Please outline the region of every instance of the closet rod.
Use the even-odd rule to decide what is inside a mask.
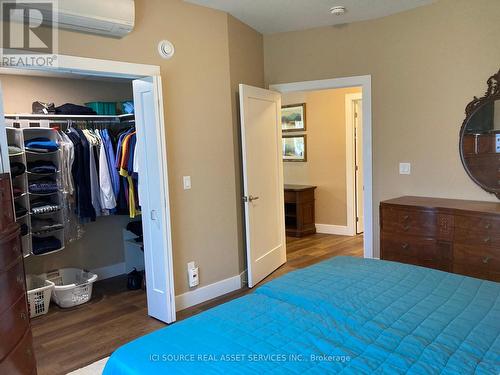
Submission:
[[[116,119],[121,121],[125,121],[133,118],[135,114],[110,115],[76,115],[54,114],[50,114],[46,115],[42,114],[4,114],[5,118],[8,119],[20,120],[27,119],[27,120],[32,119],[48,120],[49,119],[78,119],[87,120],[101,119],[105,120]]]

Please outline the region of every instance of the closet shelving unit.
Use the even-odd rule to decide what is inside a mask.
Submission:
[[[29,205],[28,182],[26,170],[24,173],[12,179],[12,188],[21,192],[18,194],[14,194],[14,200],[16,207],[16,222],[20,225],[26,225],[29,229],[31,226],[29,211]],[[7,128],[7,136],[8,144],[19,148],[22,151],[14,154],[9,154],[9,163],[22,163],[26,169],[27,165],[26,155],[24,147],[24,137],[21,129]],[[31,235],[29,230],[28,233],[22,236],[21,240],[22,244],[23,255],[26,257],[31,254]],[[26,213],[18,216],[17,209],[19,207],[25,209]]]
[[[37,256],[43,256],[63,250],[65,242],[64,233],[65,218],[61,175],[62,155],[61,150],[44,153],[32,152],[25,149],[25,141],[37,137],[45,137],[57,141],[57,136],[53,129],[64,123],[68,125],[75,121],[107,121],[120,123],[134,120],[134,114],[116,115],[65,115],[17,114],[5,114],[6,125],[9,145],[14,145],[20,148],[22,152],[10,156],[11,162],[17,161],[24,163],[27,172],[13,179],[13,187],[19,187],[23,193],[15,199],[21,206],[27,210],[27,214],[15,218],[19,224],[26,224],[29,229],[28,234],[22,237],[23,253],[25,257],[33,256],[33,236],[42,237],[55,236],[61,243],[61,248]],[[57,192],[45,194],[39,194],[28,191],[30,182],[51,177],[58,183],[59,188]],[[54,173],[48,174],[37,174],[27,171],[28,163],[37,160],[45,160],[53,162],[58,170]],[[31,209],[31,204],[38,199],[43,199],[61,207],[56,211],[39,214],[34,214]],[[52,231],[39,232],[33,227],[33,223],[38,218],[48,218],[53,219],[55,223],[62,225],[62,229],[56,229]]]

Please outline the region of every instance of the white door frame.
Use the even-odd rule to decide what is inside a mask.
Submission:
[[[160,67],[155,65],[140,64],[117,61],[97,59],[65,55],[56,55],[57,66],[48,66],[27,68],[23,67],[4,67],[0,68],[0,74],[9,74],[62,77],[64,76],[76,78],[83,76],[108,77],[134,79],[149,77],[160,77]],[[175,296],[173,266],[173,255],[171,233],[171,225],[169,196],[166,142],[163,112],[162,109],[155,123],[156,131],[160,141],[159,148],[160,155],[165,173],[163,181],[164,184],[163,195],[164,208],[166,213],[165,224],[166,222],[167,244],[166,253],[158,254],[166,257],[166,269],[168,284],[166,288],[169,301],[169,309],[165,313],[166,318],[165,322],[170,323],[176,321]],[[161,87],[159,87],[159,100],[162,100],[162,94]],[[161,110],[163,103],[157,103]],[[147,181],[142,183],[147,185]]]
[[[347,222],[348,232],[351,236],[356,234],[356,219],[357,215],[356,208],[356,198],[355,157],[354,116],[353,101],[363,99],[363,93],[352,93],[345,95],[346,132],[346,183],[347,201],[346,199],[347,207]]]
[[[363,76],[358,76],[319,80],[298,82],[279,84],[273,84],[268,87],[271,89],[283,93],[332,89],[352,87],[361,87],[363,98],[362,106],[363,124],[363,163],[364,193],[363,201],[364,219],[364,258],[373,258],[373,224],[374,220],[373,213],[373,198],[372,159],[372,122],[371,75],[365,75]]]

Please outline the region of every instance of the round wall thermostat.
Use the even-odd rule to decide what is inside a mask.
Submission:
[[[158,51],[161,57],[165,59],[169,59],[173,57],[175,50],[174,46],[170,41],[166,40],[163,40],[158,43]]]

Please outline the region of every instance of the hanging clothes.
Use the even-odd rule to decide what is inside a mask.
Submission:
[[[136,132],[134,131],[126,135],[123,139],[121,147],[121,157],[119,165],[119,172],[121,176],[126,177],[128,186],[128,199],[129,213],[131,218],[135,218],[140,212],[137,202],[136,191],[135,185],[131,174],[129,174],[129,168],[128,166],[131,162],[131,169],[133,165],[133,150],[135,146],[136,138]]]
[[[60,148],[62,152],[62,166],[60,170],[62,180],[63,190],[66,194],[73,195],[74,193],[74,187],[73,180],[71,177],[71,173],[74,160],[75,157],[74,152],[74,145],[68,136],[68,135],[63,132],[59,132],[59,142]]]
[[[115,162],[115,152],[113,147],[113,143],[110,135],[108,129],[103,129],[101,132],[101,137],[103,142],[103,146],[105,151],[111,182],[115,199],[116,200],[120,190],[120,178],[119,174],[117,170],[114,166]]]
[[[69,131],[68,136],[74,145],[75,158],[72,169],[72,173],[75,189],[76,213],[82,222],[92,221],[96,221],[96,213],[92,204],[90,175],[90,153],[89,144],[81,129],[75,128],[71,128]]]
[[[96,135],[100,138],[101,143],[99,153],[99,180],[100,190],[101,204],[102,208],[108,210],[112,210],[116,208],[116,200],[114,192],[111,178],[111,174],[109,170],[109,166],[106,153],[106,146],[103,141],[101,134],[103,132],[96,131]]]

